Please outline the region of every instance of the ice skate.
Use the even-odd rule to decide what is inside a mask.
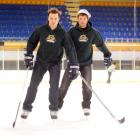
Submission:
[[[90,114],[90,109],[89,108],[85,108],[83,109],[84,113],[85,116],[89,116]]]
[[[31,111],[25,110],[24,109],[21,115],[22,120],[23,119],[27,119],[28,116],[30,112]]]
[[[57,119],[59,117],[57,115],[58,111],[50,111],[51,120],[52,119]]]

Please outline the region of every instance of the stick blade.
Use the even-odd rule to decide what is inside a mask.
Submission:
[[[125,117],[124,117],[121,119],[117,121],[121,124],[125,122]]]
[[[12,127],[13,126],[14,129],[15,127],[15,122],[14,120]]]

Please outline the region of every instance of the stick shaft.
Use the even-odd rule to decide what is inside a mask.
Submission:
[[[79,74],[81,78],[86,85],[92,92],[93,94],[94,92],[94,94],[99,101],[108,112],[112,117],[113,118],[116,120],[115,116],[110,110],[104,103],[96,93],[92,88],[82,76],[80,72],[79,73]],[[118,121],[118,120],[117,119],[117,121]]]
[[[13,123],[13,128],[14,128],[16,124],[17,118],[19,111],[21,103],[22,98],[24,91],[27,79],[29,71],[29,69],[27,69],[26,76],[25,77],[24,84],[22,90],[21,96],[20,99],[17,110],[14,122]]]

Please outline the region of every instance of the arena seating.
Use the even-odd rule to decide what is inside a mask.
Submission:
[[[30,35],[33,30],[37,27],[43,25],[41,24],[46,24],[47,20],[47,14],[48,6],[46,5],[0,5],[0,40],[26,40]],[[52,5],[48,8],[52,7],[56,7],[62,11],[62,14],[61,21],[60,21],[66,30],[72,26],[72,24],[69,16],[65,6],[54,6]]]
[[[117,39],[117,41],[130,42],[140,42],[140,6],[137,10],[137,28],[135,34],[134,33],[134,18],[133,11],[134,11],[133,7],[118,7],[108,6],[110,7],[104,6],[80,6],[80,8],[84,8],[88,10],[92,15],[91,21],[93,25],[93,27],[97,28],[101,33],[104,39],[105,40],[109,41],[110,40],[115,42]],[[4,4],[6,5],[1,4],[0,7],[0,40],[4,41],[7,40],[27,40],[33,30],[37,27],[47,22],[47,15],[48,5],[12,5]],[[63,5],[57,6],[55,4],[55,7],[59,8],[63,13],[61,18],[61,22],[65,29],[68,30],[72,25],[69,14],[66,8],[67,7]],[[54,8],[54,5],[49,6]]]
[[[91,21],[93,25],[93,27],[97,28],[102,34],[105,40],[106,39],[113,39],[118,41],[123,39],[123,42],[130,41],[137,41],[138,38],[140,38],[140,8],[137,8],[137,28],[134,34],[134,11],[133,7],[114,7],[108,6],[110,7],[92,6],[82,6],[79,8],[84,8],[88,10],[92,15]]]

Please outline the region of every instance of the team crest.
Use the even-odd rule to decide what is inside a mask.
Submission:
[[[56,42],[56,39],[54,35],[48,35],[48,37],[46,39],[47,42],[54,43]]]
[[[79,42],[87,42],[88,40],[87,36],[85,35],[80,35],[79,40]]]

